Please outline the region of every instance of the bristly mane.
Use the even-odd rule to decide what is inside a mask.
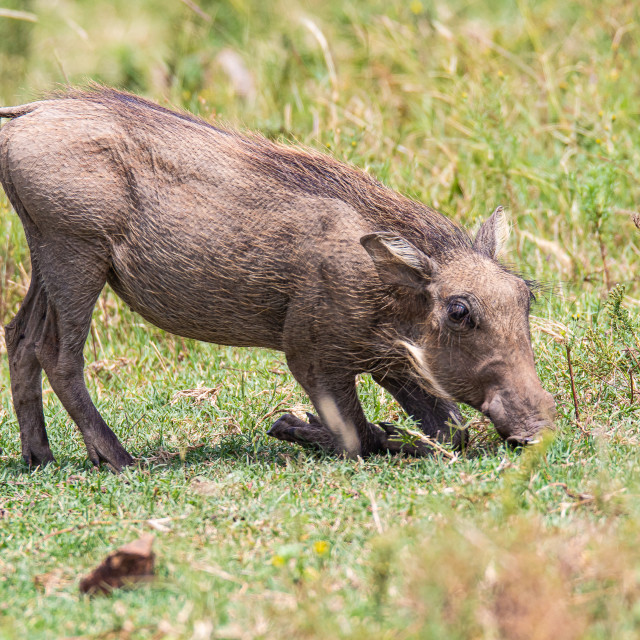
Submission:
[[[275,144],[260,136],[252,135],[242,138],[242,146],[246,149],[244,160],[253,168],[290,189],[303,192],[313,196],[338,199],[350,205],[379,230],[396,232],[430,254],[442,254],[454,249],[472,250],[471,240],[466,232],[452,221],[441,214],[388,188],[362,170],[338,161],[329,155],[305,148]]]
[[[412,200],[388,188],[362,170],[337,160],[327,154],[308,148],[275,143],[256,133],[241,133],[211,124],[190,113],[168,109],[138,96],[92,83],[88,88],[66,90],[53,95],[53,99],[79,99],[111,107],[118,113],[128,111],[130,122],[138,118],[141,124],[149,124],[148,119],[140,120],[144,114],[151,116],[158,126],[170,126],[172,118],[182,120],[227,137],[229,150],[251,168],[290,192],[302,192],[313,196],[340,200],[351,206],[378,230],[398,233],[432,255],[443,255],[454,249],[473,251],[471,240],[467,232],[445,216],[421,203]]]
[[[176,118],[222,133],[227,133],[223,128],[214,126],[203,119],[188,112],[166,108],[156,103],[136,95],[99,84],[91,81],[85,88],[64,88],[48,95],[48,99],[71,99],[91,102],[114,108],[118,112],[122,112],[123,108],[130,110],[145,111],[150,110],[158,114]]]

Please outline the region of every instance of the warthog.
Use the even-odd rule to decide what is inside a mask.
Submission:
[[[0,111],[0,117],[13,119],[0,130],[0,180],[24,227],[32,262],[31,286],[17,314],[5,329],[14,406],[19,423],[24,461],[33,466],[53,460],[43,417],[41,375],[43,368],[55,393],[80,429],[91,461],[119,470],[133,461],[93,405],[83,379],[83,351],[96,301],[106,282],[134,310],[156,326],[178,335],[225,345],[265,347],[284,351],[289,368],[319,411],[306,422],[292,415],[283,415],[269,431],[273,437],[355,456],[385,451],[425,453],[423,445],[403,445],[392,425],[368,423],[356,394],[356,374],[367,372],[392,395],[430,438],[446,442],[462,419],[455,402],[467,403],[490,417],[502,437],[524,443],[553,421],[554,403],[536,376],[528,323],[531,287],[496,261],[505,219],[499,207],[473,238],[446,217],[387,188],[363,172],[315,151],[276,144],[256,135],[237,133],[116,90],[95,87]],[[464,438],[460,431],[453,436],[458,445]]]

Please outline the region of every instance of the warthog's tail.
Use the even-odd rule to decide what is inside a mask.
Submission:
[[[8,118],[6,119],[16,118],[27,114],[35,110],[39,106],[40,102],[33,102],[27,104],[11,107],[0,107],[0,118]]]

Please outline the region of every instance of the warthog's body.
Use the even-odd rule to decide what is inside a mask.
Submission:
[[[15,119],[0,129],[0,180],[24,227],[32,257],[32,284],[19,312],[6,329],[13,398],[20,426],[24,459],[31,464],[52,460],[42,415],[41,367],[82,433],[92,461],[119,468],[133,461],[96,411],[84,384],[82,352],[94,304],[106,281],[132,309],[159,327],[176,334],[221,344],[268,347],[284,351],[291,370],[321,413],[308,424],[292,416],[283,416],[271,431],[277,437],[359,455],[398,447],[384,430],[367,422],[356,396],[355,374],[370,371],[418,421],[427,435],[446,439],[459,414],[453,400],[466,402],[490,415],[503,435],[525,439],[550,422],[553,404],[536,377],[528,332],[529,291],[524,282],[494,262],[501,213],[493,214],[473,244],[464,231],[436,212],[392,192],[363,173],[323,155],[217,129],[194,117],[172,112],[132,96],[103,88],[0,111],[0,116]]]

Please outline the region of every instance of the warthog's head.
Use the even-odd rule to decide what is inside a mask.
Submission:
[[[499,207],[480,229],[471,247],[428,253],[398,235],[385,232],[363,236],[361,242],[372,258],[382,281],[405,292],[401,306],[409,309],[404,326],[398,332],[398,342],[409,357],[415,376],[425,388],[435,395],[468,404],[490,418],[501,436],[513,443],[530,443],[541,429],[554,426],[555,404],[552,396],[543,389],[535,369],[528,319],[532,291],[526,281],[510,272],[495,260],[507,225]]]

